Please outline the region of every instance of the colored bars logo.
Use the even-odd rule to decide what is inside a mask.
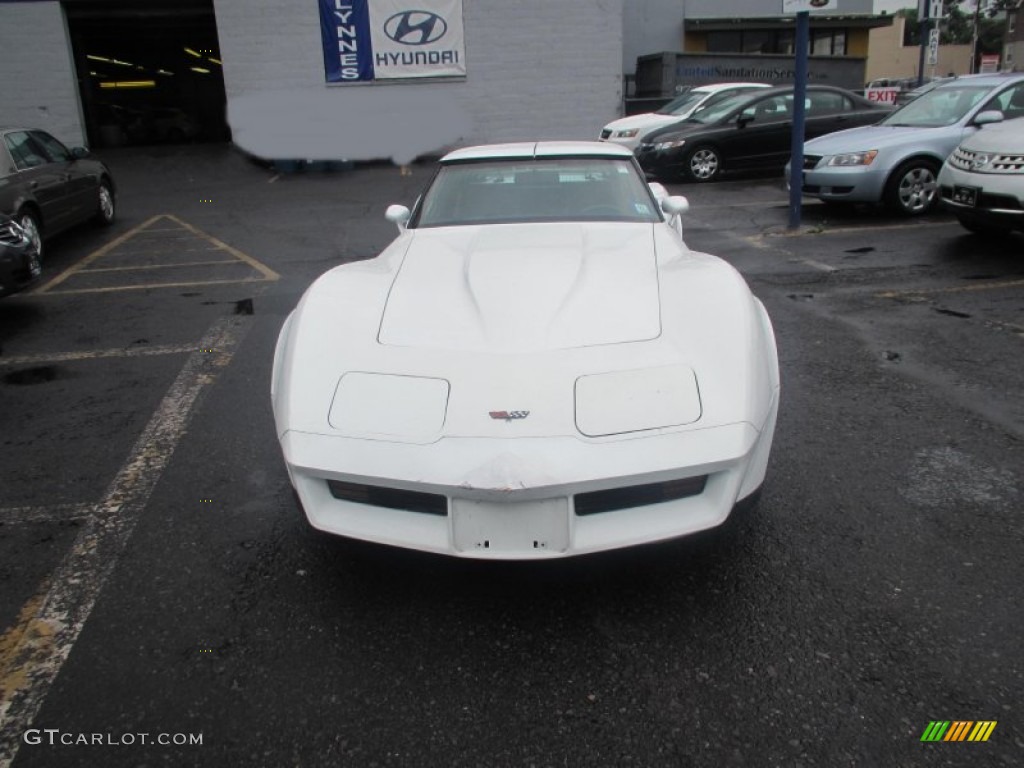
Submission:
[[[998,721],[930,721],[919,741],[925,742],[954,741],[959,742],[966,741],[979,742],[988,741]]]

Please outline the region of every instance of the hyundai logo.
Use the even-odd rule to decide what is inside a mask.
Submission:
[[[440,16],[432,12],[411,10],[395,14],[386,20],[384,26],[384,32],[392,40],[400,44],[413,46],[424,45],[435,42],[446,34],[448,26],[446,21]]]

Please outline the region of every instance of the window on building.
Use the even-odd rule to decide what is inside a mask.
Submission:
[[[792,55],[795,51],[795,32],[791,29],[749,29],[740,31],[711,31],[706,34],[707,51],[715,53],[772,53]],[[829,55],[844,56],[847,51],[847,29],[832,30],[811,31],[810,52],[815,55]]]
[[[845,56],[847,51],[846,43],[847,39],[847,35],[846,30],[835,30],[833,37],[833,43],[832,54],[838,56],[842,55]]]
[[[774,52],[781,54],[787,54],[791,55],[795,53],[795,36],[793,30],[779,30],[776,35],[775,47]]]
[[[742,34],[738,31],[716,31],[707,33],[707,48],[708,52],[712,52],[735,53],[741,51],[742,39]]]
[[[748,30],[743,33],[742,40],[742,52],[747,53],[769,53],[774,52],[774,36],[771,30]]]

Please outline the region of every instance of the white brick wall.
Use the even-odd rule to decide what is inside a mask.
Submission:
[[[48,131],[70,146],[82,145],[85,141],[75,78],[72,65],[72,56],[62,11],[58,2],[0,3],[0,120],[0,124],[40,128]]]
[[[309,0],[276,0],[255,5],[252,0],[214,0],[231,122],[236,143],[259,154],[293,148],[292,156],[379,156],[385,142],[397,160],[409,143],[416,154],[445,145],[537,139],[593,139],[605,123],[620,114],[624,0],[464,0],[467,78],[459,82],[326,86],[317,5]]]

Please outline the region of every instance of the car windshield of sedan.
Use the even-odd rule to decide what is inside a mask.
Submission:
[[[656,111],[656,114],[667,115],[679,115],[689,111],[708,95],[707,92],[703,92],[689,91],[674,99]]]
[[[531,158],[515,158],[453,163],[442,166],[424,195],[409,225],[413,228],[529,222],[582,221],[655,222],[662,220],[651,191],[628,158],[576,157]]]
[[[718,103],[702,110],[687,118],[681,125],[689,123],[711,124],[728,115],[741,105],[748,102],[752,102],[758,97],[746,92],[729,97]]]
[[[908,103],[883,119],[877,124],[895,127],[940,127],[952,125],[958,122],[992,90],[991,86],[967,85],[951,85],[933,90]]]

